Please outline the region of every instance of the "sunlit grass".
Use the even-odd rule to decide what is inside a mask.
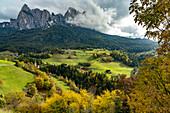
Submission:
[[[67,86],[67,84],[62,81],[60,81],[57,79],[53,77],[53,79],[57,86],[58,86],[65,90],[69,90],[70,88],[71,87]]]
[[[12,65],[8,65],[6,66],[0,66],[0,77],[3,81],[4,83],[3,87],[0,88],[0,94],[3,93],[3,94],[7,94],[8,92],[21,90],[26,86],[28,82],[33,82],[34,78],[34,75],[28,72],[27,72],[20,68],[16,67]]]
[[[133,67],[131,67],[127,66],[120,62],[103,63],[102,63],[99,61],[91,59],[91,58],[93,54],[93,53],[97,52],[106,53],[110,53],[110,51],[106,50],[107,51],[96,49],[92,51],[85,51],[85,52],[82,50],[68,50],[65,54],[61,55],[63,54],[54,54],[52,58],[42,60],[45,62],[51,63],[52,64],[54,63],[59,65],[65,63],[63,64],[74,65],[74,66],[78,65],[79,62],[87,62],[91,61],[95,62],[89,67],[93,72],[105,73],[106,70],[111,70],[112,73],[107,75],[111,75],[126,74],[128,76],[130,76],[130,73],[133,69]],[[72,53],[75,51],[77,56],[76,56]],[[72,59],[68,59],[68,56],[71,56]]]
[[[0,64],[15,64],[15,63],[10,61],[0,60]]]

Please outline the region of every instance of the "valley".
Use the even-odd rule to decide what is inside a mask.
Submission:
[[[3,86],[4,87],[0,88],[0,93],[2,94],[6,94],[12,91],[22,90],[27,84],[28,83],[33,81],[35,76],[32,74],[23,70],[22,69],[17,67],[13,65],[8,65],[12,63],[10,62],[4,61],[0,61],[0,65],[1,65],[3,66],[0,66],[0,77],[3,81]],[[3,64],[7,64],[6,65],[2,65]],[[14,64],[13,62],[12,64]]]
[[[165,113],[170,112],[170,61],[170,40],[169,36],[170,23],[169,16],[170,2],[167,0],[120,0],[77,0],[73,1],[67,0],[37,0],[18,0],[14,1],[10,0],[0,0],[0,113]]]
[[[2,60],[0,60],[0,79],[4,80],[3,81],[3,87],[0,88],[0,94],[8,94],[9,92],[20,91],[24,89],[25,89],[27,84],[34,81],[35,75],[20,68],[15,66],[15,63],[13,62]],[[69,87],[64,82],[60,81],[55,78],[53,78],[54,82],[60,87],[64,90],[69,90]]]
[[[115,76],[119,74],[125,74],[129,77],[130,77],[130,73],[133,69],[133,67],[126,66],[126,65],[121,62],[117,61],[110,62],[106,63],[101,61],[102,58],[97,59],[93,59],[93,54],[97,52],[103,53],[107,53],[110,54],[111,52],[112,51],[97,49],[92,50],[94,51],[74,50],[66,50],[64,54],[54,54],[52,58],[42,60],[45,62],[47,62],[51,64],[55,64],[59,65],[62,64],[66,64],[76,66],[78,66],[79,62],[92,62],[91,66],[85,68],[87,69],[84,70],[92,70],[94,72],[105,73],[109,75],[113,75]],[[106,70],[110,70],[111,72],[111,74],[106,73]],[[72,58],[67,58],[70,56]],[[74,54],[75,53],[77,54]]]

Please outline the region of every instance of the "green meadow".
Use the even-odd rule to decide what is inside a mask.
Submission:
[[[3,81],[4,85],[3,83],[3,87],[0,88],[0,94],[3,93],[3,94],[7,94],[7,93],[12,91],[21,90],[26,86],[28,82],[33,82],[34,78],[34,75],[28,72],[24,71],[24,70],[13,65],[8,65],[4,66],[0,66],[0,77]]]
[[[93,53],[97,52],[106,53],[110,53],[110,51],[106,50],[105,51],[103,50],[96,49],[92,51],[75,50],[68,50],[63,54],[54,54],[52,58],[42,60],[45,62],[47,62],[53,64],[57,64],[59,65],[64,63],[65,64],[71,65],[75,66],[78,65],[79,62],[89,62],[89,61],[93,62],[91,66],[89,67],[88,68],[92,70],[94,72],[106,73],[104,72],[107,70],[111,70],[112,73],[107,75],[127,74],[125,75],[130,76],[130,73],[133,69],[133,67],[126,66],[126,65],[120,62],[114,61],[115,62],[105,63],[100,62],[100,60],[96,61],[98,60],[92,59]],[[67,58],[70,56],[71,56],[71,59]],[[76,55],[74,55],[74,52],[76,52]]]
[[[68,84],[64,83],[66,82],[60,81],[57,79],[53,77],[53,79],[56,84],[56,85],[60,87],[66,91],[66,90],[70,90],[70,87],[66,85]]]
[[[16,63],[8,61],[2,60],[0,60],[0,65],[5,64],[14,64]]]
[[[3,94],[7,94],[9,92],[14,91],[18,91],[23,89],[27,84],[27,83],[32,82],[34,81],[35,75],[33,75],[33,74],[23,70],[23,69],[17,67],[13,65],[14,63],[15,62],[3,61],[5,60],[0,60],[0,77],[3,81],[3,87],[0,87],[0,95],[1,93]],[[65,85],[67,84],[63,82],[58,80],[59,79],[53,78],[54,82],[63,89],[65,90],[69,90],[69,86]]]

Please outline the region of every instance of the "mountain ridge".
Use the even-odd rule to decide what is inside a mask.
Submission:
[[[72,25],[62,26],[64,25],[62,25],[57,24],[47,29],[32,29],[18,30],[14,28],[0,28],[0,51],[8,50],[21,53],[24,52],[39,52],[56,48],[71,48],[75,49],[84,48],[106,48],[112,50],[121,50],[131,52],[143,52],[152,50],[157,47],[156,43],[150,40],[142,39],[135,39],[118,36],[114,36],[101,33],[97,31]]]
[[[157,47],[157,44],[152,41],[148,40],[140,39],[135,39],[123,37],[115,35],[110,35],[102,33],[101,32],[90,29],[77,26],[73,24],[67,23],[67,20],[73,19],[78,15],[86,15],[86,11],[82,13],[71,7],[70,6],[64,16],[61,14],[57,14],[51,13],[50,15],[49,11],[45,10],[41,10],[37,8],[35,9],[30,9],[25,3],[18,15],[17,19],[11,19],[10,23],[0,23],[0,51],[8,50],[21,53],[24,52],[40,52],[45,50],[49,50],[53,48],[105,48],[109,49],[114,50],[114,49],[127,51],[130,52],[143,52],[152,50]]]
[[[17,28],[21,30],[25,29],[40,28],[48,28],[56,24],[66,25],[67,22],[66,21],[70,19],[75,19],[73,18],[80,14],[85,14],[83,13],[85,12],[81,13],[75,9],[71,7],[70,6],[65,14],[65,15],[60,14],[60,13],[55,15],[54,13],[51,13],[47,10],[46,9],[42,10],[38,9],[39,8],[31,9],[27,6],[29,5],[24,4],[19,13],[17,17],[17,19],[10,19],[10,22],[6,22],[0,23],[0,27],[13,27]]]

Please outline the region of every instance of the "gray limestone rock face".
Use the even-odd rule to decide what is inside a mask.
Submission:
[[[10,23],[6,24],[4,23],[0,23],[0,27],[4,27],[9,26],[17,28],[21,30],[24,29],[41,28],[49,28],[51,26],[56,25],[54,24],[66,25],[66,21],[71,18],[72,19],[74,19],[77,15],[81,14],[80,12],[73,8],[69,7],[67,11],[64,16],[61,14],[57,14],[55,15],[54,13],[50,14],[50,12],[44,9],[45,10],[41,10],[37,8],[35,9],[31,9],[25,4],[24,4],[19,13],[17,19],[10,19]]]
[[[69,7],[69,8],[65,14],[64,17],[66,20],[70,19],[74,19],[78,14],[82,14],[80,12],[75,9],[71,7]]]
[[[10,23],[8,22],[2,22],[1,24],[0,22],[0,27],[9,27],[10,25]]]
[[[17,19],[10,19],[10,26],[12,27],[19,28],[18,24]]]
[[[29,9],[29,7],[25,4],[22,8],[20,12],[19,13],[18,18],[17,16],[17,21],[18,27],[20,30],[24,29],[28,29],[35,28],[34,19],[34,17],[32,13],[31,9]]]
[[[47,28],[55,24],[62,24],[66,23],[63,21],[65,21],[63,15],[59,14],[57,15],[53,14],[51,15],[48,10],[43,10],[43,11],[37,8],[36,9],[32,9],[32,10],[25,4],[22,8],[20,12],[19,13],[18,17],[15,21],[15,19],[11,19],[10,24],[11,26],[21,29],[21,30],[24,29],[41,28]]]
[[[62,14],[58,14],[56,15],[52,15],[52,19],[53,23],[64,25],[65,25],[65,23],[64,16]]]

